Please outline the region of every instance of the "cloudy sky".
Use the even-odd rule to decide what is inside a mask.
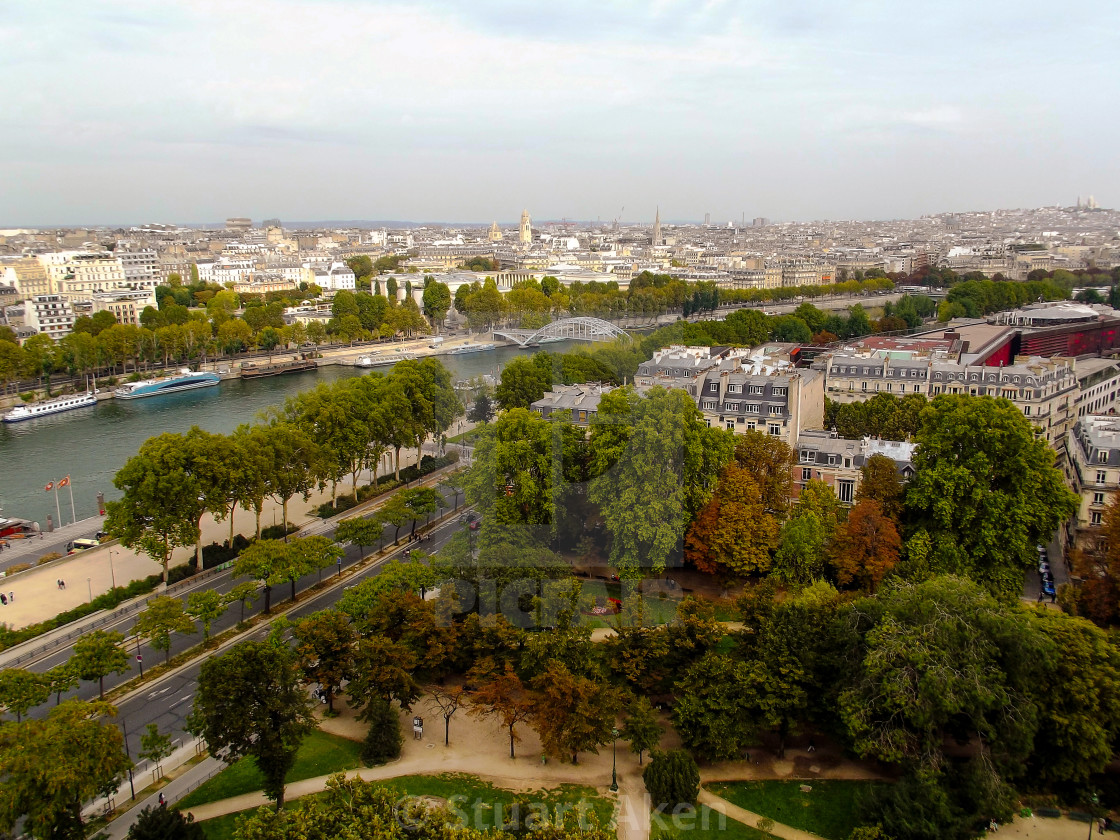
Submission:
[[[1120,167],[1117,163],[1120,5],[1110,2],[1041,3],[1036,0],[653,0],[644,3],[609,0],[414,0],[402,3],[354,0],[2,0],[0,15],[0,226],[219,221],[232,214],[288,220],[362,219],[515,221],[524,206],[538,219],[614,219],[650,221],[658,204],[664,219],[739,218],[741,214],[786,219],[910,217],[939,211],[1068,204],[1091,192],[1104,207],[1120,205]]]

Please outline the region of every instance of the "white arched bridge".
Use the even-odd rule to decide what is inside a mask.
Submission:
[[[600,319],[589,317],[575,317],[555,321],[535,331],[516,329],[496,329],[492,332],[496,338],[500,337],[516,343],[523,347],[545,342],[567,340],[607,341],[628,335],[625,331],[615,325]]]

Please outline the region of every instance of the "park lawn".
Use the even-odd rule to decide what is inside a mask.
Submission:
[[[285,779],[289,783],[362,766],[360,759],[361,743],[316,730],[309,735],[300,746],[295,763]],[[225,769],[209,780],[175,805],[184,810],[195,806],[260,790],[264,782],[252,758],[244,758]]]
[[[794,781],[765,780],[761,781],[714,783],[705,786],[714,794],[738,806],[787,825],[813,833],[830,840],[845,840],[859,823],[857,812],[857,797],[877,783],[859,781],[813,779]],[[802,793],[799,788],[803,783],[812,787],[810,793]]]
[[[774,837],[714,811],[701,804],[694,819],[674,826],[671,815],[662,818],[666,825],[661,829],[655,824],[651,825],[650,840],[767,840]]]
[[[466,774],[450,774],[417,775],[378,780],[377,784],[395,792],[400,796],[430,796],[445,799],[467,817],[469,825],[474,826],[477,812],[477,826],[484,829],[494,826],[497,806],[508,806],[516,800],[548,807],[550,813],[554,813],[558,804],[571,805],[585,799],[601,825],[608,825],[613,812],[613,803],[589,787],[568,784],[555,788],[523,793],[515,793]],[[237,819],[248,811],[211,819],[200,823],[208,840],[231,840]],[[754,840],[762,834],[738,835],[719,835],[726,840]],[[311,797],[286,801],[285,809],[298,807],[298,803]],[[719,840],[713,833],[711,840]],[[463,797],[454,801],[451,797]]]
[[[659,626],[670,622],[677,618],[677,607],[680,599],[650,594],[644,596],[646,613],[645,622],[647,626]],[[621,583],[582,580],[584,594],[599,595],[604,591],[598,587],[605,587],[605,594],[610,597],[621,598]],[[580,618],[582,624],[591,628],[616,626],[616,615],[599,616],[584,615]]]

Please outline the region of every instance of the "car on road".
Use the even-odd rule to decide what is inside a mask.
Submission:
[[[474,511],[468,511],[460,516],[458,521],[461,524],[467,525],[470,530],[478,530],[482,518],[481,514]]]
[[[1044,577],[1041,584],[1041,590],[1044,595],[1049,596],[1055,596],[1055,589],[1054,582],[1052,577]]]

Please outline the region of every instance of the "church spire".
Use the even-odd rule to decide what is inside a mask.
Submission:
[[[659,207],[658,205],[655,215],[652,237],[652,246],[658,246],[662,244],[662,236],[659,212]]]

